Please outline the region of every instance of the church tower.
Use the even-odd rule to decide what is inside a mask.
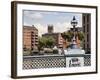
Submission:
[[[48,33],[53,33],[54,29],[53,31],[53,25],[48,25]]]

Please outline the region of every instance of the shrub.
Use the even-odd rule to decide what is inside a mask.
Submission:
[[[54,49],[53,52],[53,54],[58,54],[58,50],[56,49]]]

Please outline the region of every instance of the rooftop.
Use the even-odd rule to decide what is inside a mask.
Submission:
[[[30,30],[35,29],[33,30],[38,30],[34,25],[30,26],[26,26],[26,25],[22,27],[25,29],[29,29]]]

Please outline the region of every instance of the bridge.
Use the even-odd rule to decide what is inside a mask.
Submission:
[[[76,66],[74,65],[78,65],[76,67],[83,66],[91,66],[91,54],[79,54],[75,55],[77,54],[73,55],[62,55],[56,54],[58,55],[46,55],[32,56],[23,56],[23,69],[34,69],[49,68],[63,68],[74,67]],[[69,66],[69,64],[71,64],[75,66]]]

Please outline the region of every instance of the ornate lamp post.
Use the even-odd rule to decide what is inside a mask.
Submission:
[[[73,27],[73,31],[74,35],[72,40],[71,47],[72,49],[79,48],[77,47],[76,38],[76,32],[75,34],[76,30],[76,27],[78,23],[74,15],[73,18],[71,22],[71,24]]]
[[[77,43],[76,42],[76,35],[77,37],[76,32],[76,27],[78,23],[75,17],[76,16],[74,16],[71,22],[71,24],[73,27],[73,33],[74,33],[71,44],[69,50],[68,48],[66,52],[66,50],[64,51],[65,55],[69,55],[72,57],[66,57],[66,66],[71,67],[79,67],[84,66],[84,57],[82,56],[78,56],[81,55],[85,54],[85,51],[78,47]]]

